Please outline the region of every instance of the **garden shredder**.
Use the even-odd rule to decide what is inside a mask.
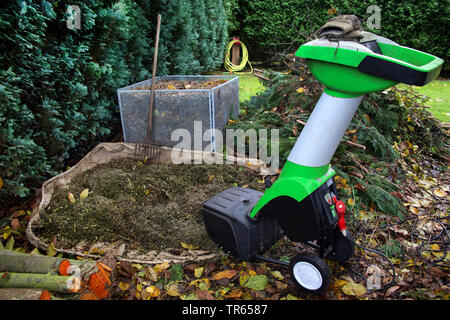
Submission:
[[[202,211],[206,229],[210,237],[222,250],[244,261],[262,260],[289,267],[291,276],[300,289],[309,293],[324,293],[330,281],[330,271],[323,258],[341,262],[347,261],[353,255],[354,245],[352,237],[345,227],[345,204],[339,200],[334,179],[335,172],[330,165],[330,161],[365,94],[389,88],[399,83],[421,86],[437,78],[444,60],[429,54],[400,45],[386,38],[361,30],[359,26],[344,16],[339,19],[331,20],[320,29],[318,38],[304,44],[297,50],[296,55],[305,59],[310,71],[324,86],[324,90],[288,157],[277,180],[264,193],[244,187],[233,187],[218,194],[204,203]],[[288,263],[262,256],[283,234],[292,241],[305,243],[317,249],[318,255],[299,254]]]

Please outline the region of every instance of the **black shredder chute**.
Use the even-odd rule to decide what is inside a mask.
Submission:
[[[281,231],[275,219],[269,215],[256,219],[252,219],[248,216],[250,212],[262,195],[261,192],[251,189],[239,187],[234,187],[222,192],[205,202],[202,211],[205,225],[207,232],[210,237],[221,249],[239,259],[246,261],[250,261],[255,260],[257,254],[261,254],[272,246],[281,237]]]

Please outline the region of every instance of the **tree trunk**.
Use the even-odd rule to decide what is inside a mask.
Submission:
[[[81,274],[95,268],[95,262],[86,260],[65,259],[61,258],[37,255],[34,255],[6,250],[0,250],[0,272],[34,273],[45,274],[58,270],[60,263],[65,260],[68,260],[71,265],[79,266]]]

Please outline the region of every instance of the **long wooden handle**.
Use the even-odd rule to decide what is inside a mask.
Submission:
[[[151,141],[151,135],[152,129],[154,101],[155,80],[156,75],[157,63],[158,50],[159,42],[160,27],[161,21],[161,16],[162,15],[158,14],[157,18],[156,37],[155,39],[154,56],[153,60],[152,79],[150,97],[150,103],[148,119],[147,141]]]

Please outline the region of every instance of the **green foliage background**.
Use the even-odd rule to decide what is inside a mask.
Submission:
[[[117,121],[118,106],[116,92],[118,88],[151,77],[153,50],[157,14],[161,13],[162,17],[157,75],[172,74],[197,74],[211,70],[222,63],[227,37],[225,6],[222,1],[208,0],[119,0],[111,1],[105,0],[63,1],[53,0],[31,1],[4,0],[0,5],[0,176],[5,183],[0,191],[0,204],[9,198],[27,196],[46,179],[64,169],[68,159],[80,157],[86,153],[97,143],[108,139],[112,128]],[[81,11],[81,28],[72,30],[66,27],[68,5],[78,5]]]
[[[270,1],[260,0],[251,1],[235,0],[227,0],[229,27],[230,35],[239,35],[249,49],[250,59],[255,60],[263,60],[268,59],[281,52],[292,53],[306,40],[309,35],[320,27],[332,16],[343,14],[355,14],[362,18],[364,29],[389,38],[401,44],[434,54],[448,61],[450,56],[450,38],[447,36],[450,24],[450,7],[447,0],[412,0],[406,1],[386,0],[382,1],[376,0],[361,1],[355,0],[323,0],[319,1],[299,0],[274,0]],[[371,5],[377,5],[381,10],[381,30],[369,30],[366,21],[374,13],[366,9]],[[329,13],[330,8],[336,10]],[[289,45],[294,41],[293,46]]]

